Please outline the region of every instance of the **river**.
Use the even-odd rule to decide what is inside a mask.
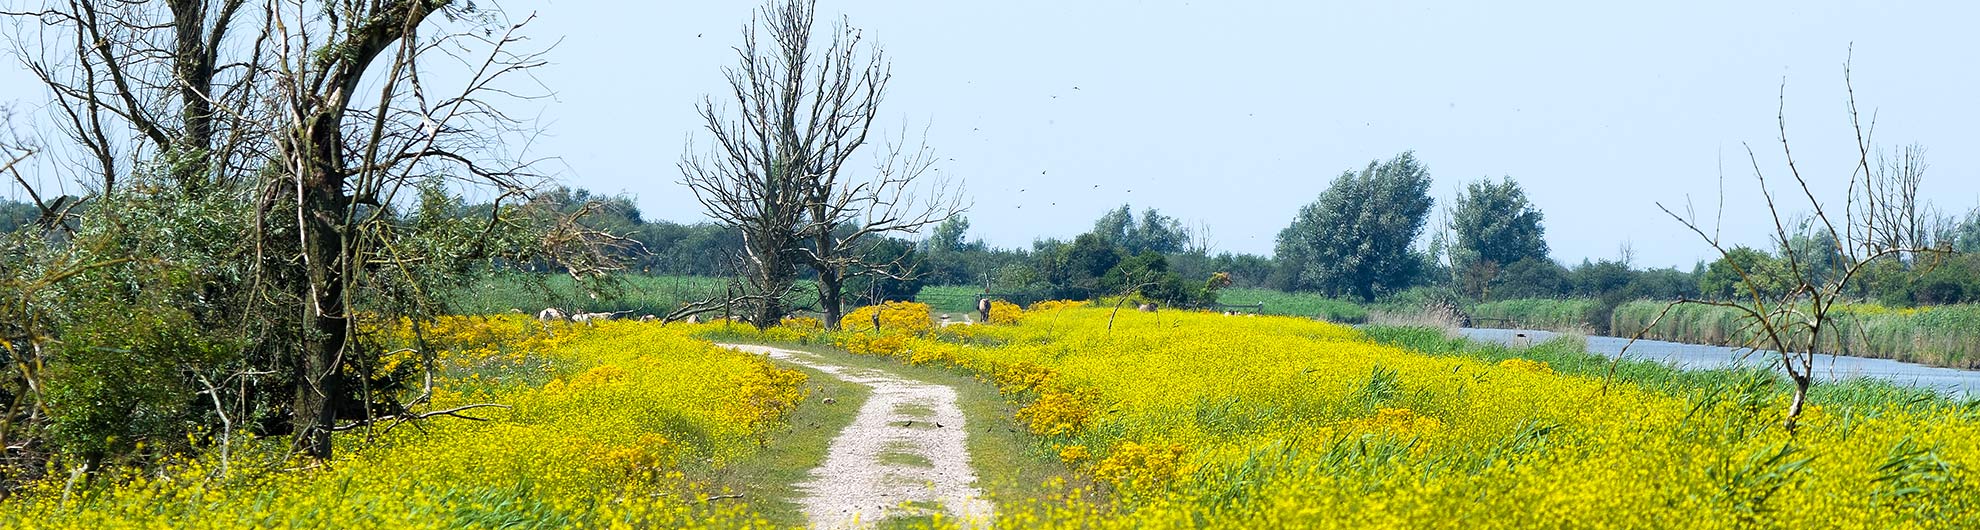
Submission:
[[[1816,374],[1818,381],[1832,381],[1856,378],[1875,378],[1906,386],[1932,389],[1953,397],[1980,397],[1980,371],[1935,367],[1886,359],[1828,355],[1817,355]],[[1659,361],[1682,369],[1711,369],[1738,365],[1755,366],[1770,364],[1773,355],[1766,351],[1751,353],[1744,349],[1648,340],[1639,340],[1630,349],[1628,357],[1633,360]],[[1526,334],[1535,345],[1555,337],[1555,332],[1525,330],[1461,328],[1459,333],[1470,339],[1511,344],[1516,340],[1516,334]],[[1592,336],[1587,339],[1587,349],[1592,353],[1616,358],[1628,341],[1624,338]]]

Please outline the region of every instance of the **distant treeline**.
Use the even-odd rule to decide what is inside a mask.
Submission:
[[[924,285],[964,285],[1021,299],[1087,299],[1132,291],[1169,304],[1197,305],[1215,302],[1216,287],[1306,292],[1369,302],[1379,299],[1448,300],[1468,305],[1520,299],[1577,299],[1588,305],[1578,320],[1606,332],[1613,308],[1630,300],[1729,299],[1747,291],[1736,270],[1746,270],[1763,292],[1785,284],[1784,245],[1793,245],[1804,257],[1834,254],[1808,225],[1774,248],[1733,247],[1727,257],[1684,268],[1637,268],[1626,244],[1618,256],[1564,264],[1549,257],[1542,215],[1512,178],[1475,180],[1444,209],[1444,221],[1430,227],[1429,171],[1407,153],[1342,174],[1280,233],[1274,256],[1212,251],[1198,232],[1153,207],[1136,212],[1126,204],[1105,213],[1087,231],[1067,239],[1041,238],[1026,248],[993,248],[971,234],[971,220],[961,215],[938,226],[922,240],[877,239],[867,252],[913,264],[913,279],[851,286],[846,296],[855,301],[909,298]],[[555,189],[531,200],[568,213],[592,205],[583,222],[638,243],[613,250],[637,273],[674,276],[729,276],[743,248],[740,232],[711,223],[686,224],[644,218],[631,197],[597,195],[583,189]],[[1962,218],[1942,217],[1922,242],[1961,252],[1941,257],[1883,260],[1856,275],[1850,294],[1891,307],[1980,302],[1980,216],[1969,213]],[[0,202],[0,226],[9,229],[34,219],[33,207]],[[1840,260],[1807,260],[1799,266],[1818,275],[1835,274]],[[480,215],[489,205],[467,205],[460,215]],[[538,263],[521,268],[554,271],[555,265]]]

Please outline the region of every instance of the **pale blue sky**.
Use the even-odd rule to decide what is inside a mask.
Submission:
[[[883,112],[888,129],[927,127],[945,174],[968,182],[974,234],[997,246],[1027,246],[1034,237],[1067,237],[1086,230],[1096,216],[1125,202],[1210,226],[1218,250],[1271,254],[1274,235],[1339,172],[1413,148],[1432,171],[1440,199],[1477,177],[1514,176],[1544,212],[1554,257],[1566,263],[1616,255],[1620,242],[1632,241],[1639,266],[1690,265],[1710,250],[1653,206],[1697,197],[1707,214],[1714,205],[1721,154],[1735,205],[1758,206],[1741,142],[1751,142],[1768,171],[1782,170],[1775,126],[1776,96],[1785,75],[1789,128],[1803,172],[1837,200],[1855,157],[1844,104],[1841,64],[1854,41],[1856,91],[1863,107],[1879,111],[1878,140],[1887,145],[1918,142],[1930,148],[1927,193],[1943,207],[1963,212],[1980,198],[1980,97],[1980,8],[1965,2],[1476,3],[1472,2],[898,2],[820,0],[820,13],[844,14],[890,53],[896,74]],[[533,10],[539,17],[528,32],[543,41],[562,39],[539,77],[557,96],[518,113],[541,116],[547,135],[531,146],[531,155],[560,157],[554,168],[571,185],[634,194],[648,217],[692,222],[704,218],[674,168],[689,134],[700,134],[693,106],[703,93],[722,90],[721,73],[755,2],[510,2],[501,3],[516,19]],[[1759,243],[1764,218],[1731,211],[1726,218],[1728,239]],[[36,100],[10,81],[5,99]]]

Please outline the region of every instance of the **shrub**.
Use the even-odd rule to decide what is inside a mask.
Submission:
[[[844,330],[872,330],[878,314],[879,331],[888,332],[903,331],[913,333],[925,332],[934,328],[931,309],[927,304],[915,302],[884,302],[886,303],[865,306],[858,308],[841,318],[840,328]]]

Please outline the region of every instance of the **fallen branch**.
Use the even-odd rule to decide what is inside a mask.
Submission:
[[[491,407],[495,408],[510,409],[508,405],[488,403],[466,405],[443,410],[412,414],[389,415],[332,427],[331,432],[339,432],[358,428],[386,421],[392,421],[394,426],[400,423],[422,420],[438,416],[446,416],[475,421],[487,421],[491,419],[465,415],[460,413],[468,410]]]

